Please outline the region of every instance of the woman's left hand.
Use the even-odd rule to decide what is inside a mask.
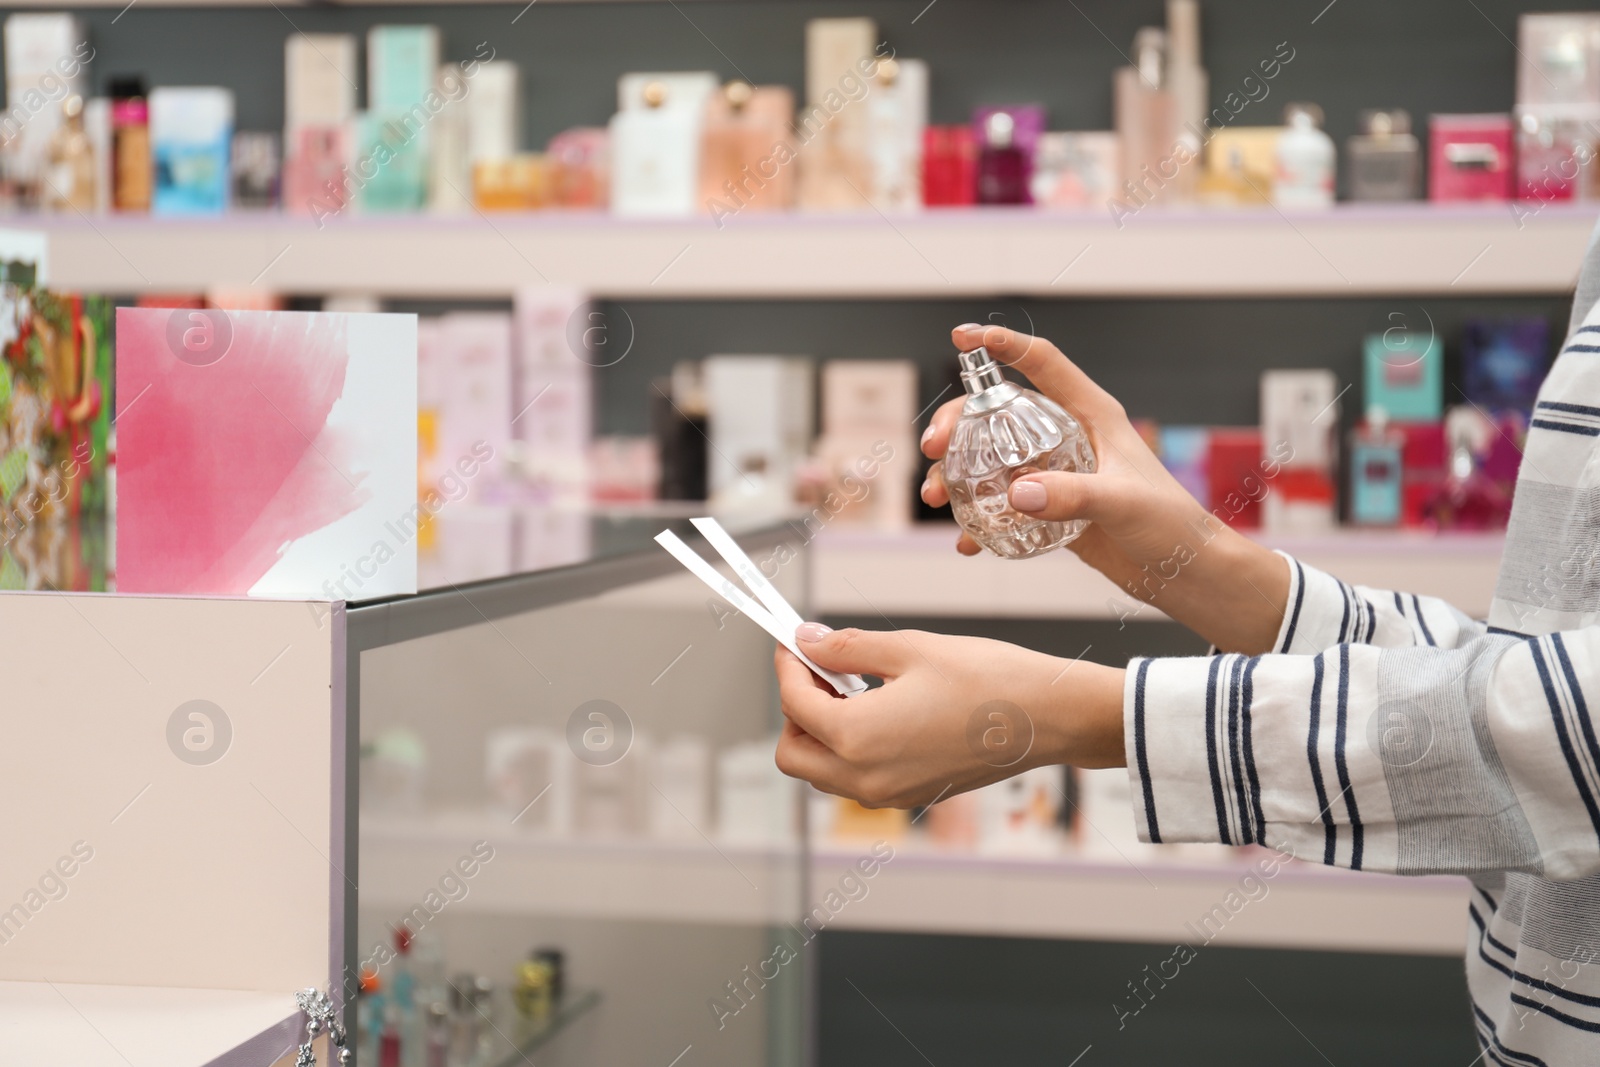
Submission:
[[[997,641],[913,631],[830,630],[817,624],[804,624],[796,633],[803,652],[822,668],[883,678],[886,684],[853,699],[840,698],[784,647],[777,648],[776,663],[785,722],[776,759],[783,773],[806,780],[823,791],[854,799],[869,807],[912,807],[995,782],[1036,766],[1065,763],[1088,767],[1123,766],[1123,670],[1044,655]]]

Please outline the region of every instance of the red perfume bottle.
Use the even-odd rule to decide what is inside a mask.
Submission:
[[[1007,111],[994,111],[984,122],[984,145],[978,157],[976,192],[977,202],[983,204],[1025,204],[1030,202],[1028,186],[1028,163],[1026,155],[1016,142],[1016,121]]]
[[[970,205],[976,200],[976,144],[970,126],[930,126],[924,129],[923,162],[923,203],[927,206],[947,206]]]

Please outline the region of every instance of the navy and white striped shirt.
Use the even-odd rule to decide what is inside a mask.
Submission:
[[[1442,600],[1351,586],[1292,559],[1288,607],[1273,655],[1136,660],[1129,670],[1125,720],[1129,770],[1140,837],[1153,842],[1263,843],[1332,865],[1402,874],[1463,873],[1473,881],[1466,963],[1473,1018],[1487,1063],[1529,1067],[1600,1064],[1600,674],[1600,308],[1600,248],[1592,243],[1579,285],[1572,332],[1542,387],[1518,478],[1507,541],[1489,621],[1473,621]]]

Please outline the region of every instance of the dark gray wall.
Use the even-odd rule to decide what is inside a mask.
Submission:
[[[951,379],[954,357],[948,331],[963,322],[999,322],[1050,337],[1135,414],[1171,423],[1252,424],[1258,421],[1257,378],[1267,368],[1329,367],[1345,382],[1359,381],[1362,337],[1400,323],[1422,332],[1431,320],[1445,344],[1447,378],[1452,372],[1463,321],[1471,316],[1538,315],[1551,320],[1553,345],[1564,329],[1570,298],[1444,299],[1395,298],[1350,300],[1027,300],[622,302],[635,328],[635,347],[625,360],[599,372],[602,432],[643,432],[650,376],[663,374],[673,361],[718,353],[800,354],[819,358],[903,358],[916,360],[923,369],[922,404],[930,403]],[[1347,421],[1356,415],[1360,384],[1342,405]]]
[[[1163,966],[1174,946],[824,931],[821,943],[820,1063],[832,1067],[1033,1067],[1066,1067],[1090,1045],[1078,1067],[1149,1067],[1153,1065],[1283,1067],[1315,1065],[1404,1064],[1408,1067],[1464,1067],[1477,1055],[1460,959],[1205,947],[1165,986],[1119,1029],[1115,1004],[1136,1005],[1126,985]]]

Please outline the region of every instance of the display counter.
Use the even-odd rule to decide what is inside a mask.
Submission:
[[[383,1040],[471,1042],[477,1062],[590,1062],[671,1062],[693,1046],[697,1063],[801,1063],[807,942],[795,932],[805,895],[803,803],[770,760],[778,719],[768,637],[713,599],[650,539],[666,525],[695,545],[689,523],[652,513],[600,516],[540,509],[463,507],[445,510],[418,549],[423,592],[379,601],[292,601],[44,592],[0,593],[0,677],[6,678],[7,744],[0,749],[0,794],[14,818],[0,862],[0,1061],[220,1065],[290,1062],[305,1025],[293,995],[308,985],[332,990],[362,1064],[379,1062]],[[804,545],[781,523],[726,518],[725,525],[803,612]],[[554,996],[546,972],[519,971],[534,949],[558,951],[564,990]],[[430,1036],[426,1008],[437,1001],[456,1011]],[[794,959],[768,965],[785,935]],[[364,976],[377,995],[355,996]]]

